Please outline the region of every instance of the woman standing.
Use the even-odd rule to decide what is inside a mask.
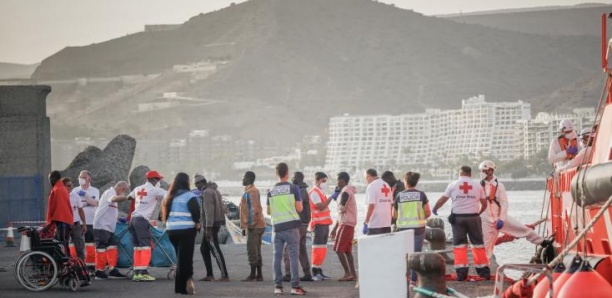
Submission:
[[[396,225],[399,231],[411,229],[414,230],[414,252],[421,252],[422,250],[427,219],[431,214],[430,206],[426,194],[422,191],[415,188],[420,178],[420,174],[415,172],[409,172],[404,175],[403,179],[406,186],[406,190],[399,192],[394,199],[393,217],[396,218]],[[412,269],[411,274],[411,285],[415,285],[417,280],[416,272]]]
[[[167,194],[162,203],[162,219],[166,224],[167,232],[177,254],[178,263],[175,281],[175,293],[184,294],[195,294],[195,289],[193,281],[193,256],[195,243],[196,231],[200,231],[201,227],[200,220],[200,209],[197,196],[190,191],[190,179],[187,174],[182,172],[177,174]]]

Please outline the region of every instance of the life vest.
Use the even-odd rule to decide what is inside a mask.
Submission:
[[[481,180],[481,185],[489,203],[489,204],[494,203],[498,206],[498,212],[497,216],[498,220],[501,214],[501,205],[498,200],[497,197],[498,182],[496,177],[496,179],[494,179],[495,185],[492,184],[494,183],[489,183],[490,185],[490,190],[488,195],[486,194],[485,179]],[[493,212],[491,208],[489,208],[492,218],[496,218],[495,217],[492,213]]]
[[[398,216],[396,221],[396,225],[398,229],[414,228],[421,228],[426,226],[427,221],[425,215],[421,198],[421,192],[411,191],[403,191],[398,194],[399,196],[398,209],[397,207]]]
[[[311,209],[311,219],[310,226],[319,225],[330,225],[333,223],[330,212],[329,208],[325,208],[322,212],[318,210],[315,203],[309,200]],[[309,197],[315,191],[321,199],[321,203],[325,203],[328,199],[318,187],[313,187],[309,193]]]
[[[188,203],[190,199],[194,197],[194,192],[186,192],[172,199],[171,208],[168,219],[166,225],[167,230],[177,230],[193,228],[195,227],[195,223],[193,220],[191,213],[188,208]]]
[[[570,146],[578,148],[577,140],[576,138],[569,140],[562,135],[558,137],[559,144],[562,151],[566,151],[567,148]],[[576,155],[577,154],[570,154],[566,152],[566,159],[569,160],[573,159]],[[569,146],[568,145],[568,140],[569,142]]]

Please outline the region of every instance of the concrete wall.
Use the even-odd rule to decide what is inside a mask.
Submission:
[[[41,211],[46,209],[46,201],[49,191],[48,175],[51,169],[50,121],[46,113],[46,97],[51,91],[50,86],[38,85],[30,86],[0,86],[0,177],[31,176],[41,176],[41,192],[43,196],[40,201]]]

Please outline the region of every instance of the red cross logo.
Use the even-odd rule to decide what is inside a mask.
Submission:
[[[391,190],[388,188],[386,184],[382,186],[384,187],[382,189],[381,187],[381,191],[385,196],[386,197],[387,197]]]
[[[471,190],[474,188],[466,182],[464,182],[462,186],[461,186],[458,188],[462,190],[464,194],[468,194],[469,190]]]
[[[138,198],[141,202],[143,198],[143,197],[147,195],[147,193],[144,188],[142,189],[138,192],[135,194],[137,194],[139,198]]]

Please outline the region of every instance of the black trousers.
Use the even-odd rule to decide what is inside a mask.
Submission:
[[[221,227],[217,226],[212,227],[212,244],[207,238],[207,232],[204,232],[202,242],[200,249],[205,265],[207,273],[206,276],[213,276],[211,253],[213,257],[214,257],[221,272],[221,277],[228,277],[225,260],[222,252],[219,246],[218,233]]]
[[[190,229],[174,230],[168,230],[167,233],[177,255],[177,267],[175,281],[175,293],[184,294],[188,294],[187,289],[187,282],[193,275],[193,258],[196,233],[195,227]]]

